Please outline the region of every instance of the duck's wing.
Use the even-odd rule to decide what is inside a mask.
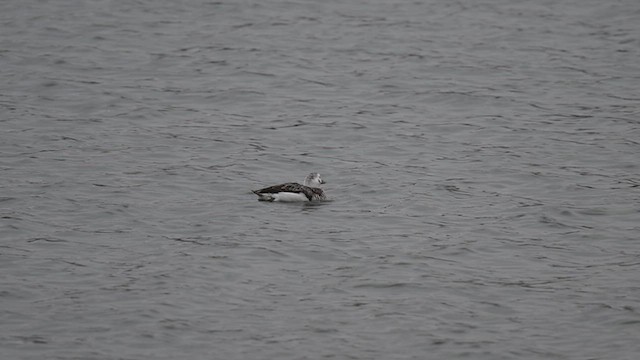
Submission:
[[[272,193],[287,192],[298,193],[303,192],[303,186],[299,184],[295,183],[286,183],[267,187],[259,190],[255,190],[254,193]]]

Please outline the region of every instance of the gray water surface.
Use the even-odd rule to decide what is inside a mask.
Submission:
[[[640,1],[603,1],[375,1],[47,1],[1,1],[0,7],[0,350],[6,359],[637,359],[640,335]],[[288,181],[301,181],[311,170],[322,173],[330,201],[314,204],[261,203],[249,190]]]

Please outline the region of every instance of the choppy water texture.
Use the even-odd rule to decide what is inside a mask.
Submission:
[[[621,1],[255,1],[28,1],[0,2],[0,206],[1,234],[0,347],[5,359],[634,359],[640,351],[640,157],[640,1]],[[259,203],[249,190],[286,181],[301,181],[310,170],[322,173],[331,201],[315,205]]]

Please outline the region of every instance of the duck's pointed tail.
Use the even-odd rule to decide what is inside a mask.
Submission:
[[[259,197],[258,200],[261,201],[274,201],[274,196],[273,198],[272,194],[266,193],[260,193],[259,190],[253,190],[251,191]]]

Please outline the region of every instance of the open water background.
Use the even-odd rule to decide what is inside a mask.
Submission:
[[[640,4],[637,0],[485,1],[314,0],[218,1],[15,1],[0,2],[0,350],[7,359],[638,359],[640,341]],[[315,205],[259,203],[249,190],[287,181],[301,181],[310,170],[322,173],[331,201]]]

